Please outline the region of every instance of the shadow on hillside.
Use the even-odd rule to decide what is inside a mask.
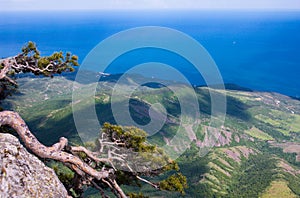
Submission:
[[[247,121],[251,120],[251,114],[246,110],[252,107],[248,105],[233,97],[227,95],[226,98],[226,116],[231,116],[242,120]],[[210,116],[211,114],[211,97],[208,90],[206,89],[196,89],[196,92],[198,95],[199,100],[198,100],[200,108],[200,112],[206,115]],[[218,94],[222,94],[220,93],[216,93],[216,97],[218,97]],[[217,110],[216,114],[220,113]]]
[[[44,144],[51,145],[59,140],[59,138],[63,136],[68,138],[71,142],[82,143],[78,135],[75,125],[73,117],[72,111],[71,109],[58,119],[47,118],[48,115],[31,120],[28,124],[32,131],[34,131],[38,139]],[[144,125],[150,122],[149,114],[149,104],[137,99],[130,99],[130,105],[129,110],[133,120],[139,124]],[[244,121],[248,121],[251,119],[251,115],[246,110],[251,107],[234,98],[227,95],[227,110],[226,112],[227,116],[231,116]],[[109,122],[115,124],[116,122],[113,115],[111,105],[110,103],[97,103],[95,107],[100,125],[105,122]],[[211,112],[211,102],[210,95],[207,89],[195,89],[198,96],[198,100],[200,108],[200,113],[205,115],[210,116]],[[173,116],[178,118],[180,116],[181,112],[179,101],[173,98],[172,100],[162,97],[162,105],[166,108],[167,112]],[[57,106],[56,107],[54,103],[51,108],[52,112],[56,109],[62,108],[61,106]],[[77,113],[84,116],[87,112],[83,109]],[[43,126],[39,126],[45,120],[47,121]],[[191,110],[191,116],[196,116],[193,114],[194,110]],[[188,95],[185,101],[189,101]],[[151,91],[149,94],[154,94]],[[153,92],[155,93],[159,93],[161,92]],[[167,94],[163,96],[171,95]],[[120,114],[124,114],[121,111]],[[186,111],[188,113],[190,112]]]
[[[82,142],[78,134],[74,120],[73,115],[71,110],[68,112],[58,120],[56,119],[47,118],[48,114],[31,120],[27,122],[29,127],[39,140],[45,145],[49,146],[59,141],[59,137],[65,137],[69,139],[71,143],[82,144]],[[99,122],[101,125],[105,122],[109,122],[113,124],[115,123],[112,113],[110,104],[97,104],[96,109]],[[77,113],[84,116],[86,112],[83,110]],[[40,125],[41,123],[45,123],[41,126]]]

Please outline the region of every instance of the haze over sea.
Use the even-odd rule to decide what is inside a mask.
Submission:
[[[126,29],[143,26],[162,26],[176,29],[187,34],[195,39],[203,45],[215,61],[225,82],[232,83],[255,90],[264,91],[272,91],[300,98],[300,12],[281,12],[245,11],[241,12],[233,11],[124,11],[54,12],[5,12],[0,15],[0,57],[12,56],[20,52],[20,48],[28,41],[35,41],[44,56],[58,50],[69,51],[79,56],[81,62],[91,49],[105,38]],[[159,50],[144,49],[140,51],[134,51],[122,56],[112,63],[110,72],[122,73],[131,66],[150,61],[162,62],[173,66],[184,72],[194,85],[204,84],[200,77],[191,70],[188,62],[175,55]]]

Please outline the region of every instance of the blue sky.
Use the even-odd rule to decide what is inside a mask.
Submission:
[[[122,9],[168,9],[220,9],[224,10],[229,9],[236,9],[240,10],[249,9],[272,10],[280,10],[295,9],[300,10],[300,0],[0,0],[0,11],[21,10],[84,10],[95,9],[99,10]]]

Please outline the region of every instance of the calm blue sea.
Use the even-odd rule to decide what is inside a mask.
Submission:
[[[122,30],[142,26],[163,26],[176,29],[189,35],[201,43],[211,55],[217,64],[225,82],[237,84],[251,89],[263,91],[273,91],[296,97],[300,97],[300,12],[244,12],[190,11],[146,11],[142,12],[116,11],[70,12],[14,12],[0,13],[0,57],[6,57],[16,54],[25,43],[30,40],[36,42],[43,54],[50,54],[55,50],[70,51],[78,55],[81,61],[94,46],[107,37]],[[135,52],[122,56],[112,64],[119,66],[119,70],[114,72],[121,72],[132,65],[139,63],[150,61],[162,62],[173,65],[184,70],[188,63],[165,52],[154,51],[149,48],[142,52]],[[193,78],[193,70],[186,69],[186,74],[194,84],[203,84],[199,78]]]

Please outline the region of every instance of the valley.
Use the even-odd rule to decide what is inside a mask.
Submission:
[[[177,160],[183,174],[187,177],[189,187],[186,191],[186,197],[300,197],[300,101],[277,93],[252,91],[248,89],[242,90],[226,89],[227,107],[225,123],[221,128],[215,128],[209,124],[211,110],[210,91],[220,94],[225,94],[223,90],[200,87],[193,87],[198,98],[201,124],[194,133],[192,128],[185,128],[188,133],[188,148]],[[57,141],[61,136],[67,137],[73,145],[83,144],[77,132],[72,113],[72,99],[73,81],[63,77],[58,76],[52,79],[26,77],[18,79],[19,87],[16,94],[3,101],[2,106],[19,112],[40,141],[46,145],[50,145]],[[152,104],[161,103],[166,110],[166,121],[159,132],[148,136],[148,142],[159,146],[163,146],[171,141],[179,127],[179,123],[181,111],[178,99],[174,93],[166,86],[144,85],[135,90],[129,101],[129,108],[133,121],[145,125],[150,122],[149,111]],[[106,122],[116,124],[111,107],[111,95],[118,76],[108,77],[98,82],[95,97],[95,107],[100,125]],[[146,195],[152,197],[177,197],[182,195],[163,191],[156,191],[147,186],[142,185],[141,188],[125,186],[125,189],[138,192],[142,191]],[[76,111],[82,111],[91,105],[85,101],[76,101]],[[212,148],[208,148],[210,141],[206,134],[215,134],[217,140]],[[127,86],[134,85],[137,78],[129,76],[124,86],[125,91]],[[160,120],[159,112],[152,112]],[[92,192],[86,197],[97,197]],[[83,85],[75,82],[74,86],[79,87]]]

